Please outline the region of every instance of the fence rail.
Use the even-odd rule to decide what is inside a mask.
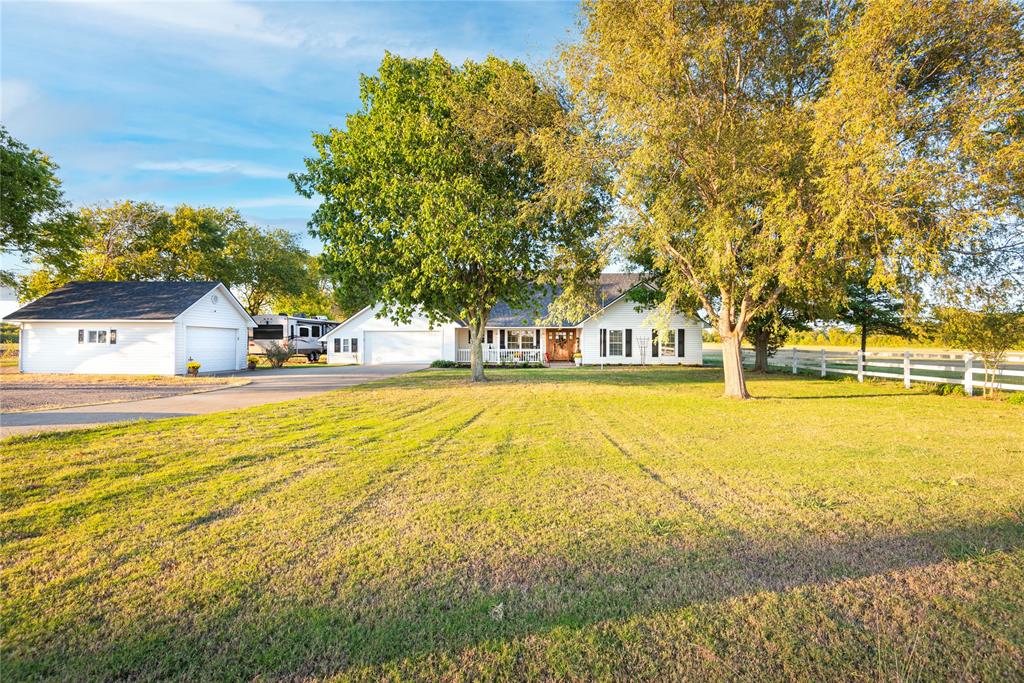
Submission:
[[[485,348],[482,351],[485,364],[497,365],[538,364],[542,362],[541,349],[507,349]],[[468,365],[471,361],[471,350],[467,348],[459,348],[456,353],[456,362]]]
[[[867,377],[901,380],[907,389],[915,382],[963,385],[965,393],[973,394],[974,390],[986,387],[1009,391],[1024,391],[1024,354],[1008,354],[1004,362],[999,366],[992,382],[985,382],[985,370],[981,360],[969,353],[915,352],[857,351],[817,350],[789,348],[779,350],[769,357],[769,365],[789,368],[793,374],[803,371],[817,372],[822,378],[830,374],[854,375],[860,381]],[[744,364],[753,364],[755,350],[746,348],[742,351]],[[720,360],[720,353],[705,351],[705,356]]]

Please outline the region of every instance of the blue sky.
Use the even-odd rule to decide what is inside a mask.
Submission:
[[[305,233],[312,203],[297,195],[285,175],[302,168],[302,159],[311,152],[310,133],[343,124],[345,114],[358,108],[358,74],[373,72],[386,49],[404,56],[425,56],[437,50],[452,62],[481,58],[490,53],[539,65],[552,56],[557,45],[571,38],[578,10],[576,2],[261,3],[0,3],[0,67],[2,120],[13,136],[48,153],[60,166],[66,194],[76,204],[102,203],[122,199],[235,207],[258,224],[285,227],[303,236],[306,246],[317,252],[320,246]]]

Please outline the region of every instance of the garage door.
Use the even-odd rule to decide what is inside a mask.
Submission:
[[[232,370],[237,369],[237,330],[230,328],[222,328],[187,326],[186,331],[186,361],[191,358],[201,364],[200,372],[210,372]]]
[[[363,361],[368,364],[399,363],[428,363],[441,358],[442,334],[438,329],[433,331],[409,331],[365,332],[364,337],[365,348]]]

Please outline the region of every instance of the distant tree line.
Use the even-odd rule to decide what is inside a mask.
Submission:
[[[72,280],[216,280],[228,285],[251,314],[275,311],[303,312],[311,314],[343,315],[317,259],[304,249],[293,234],[285,230],[255,226],[246,222],[235,209],[180,205],[170,210],[152,203],[126,200],[105,206],[74,208],[64,199],[56,166],[45,154],[29,148],[0,127],[0,138],[3,164],[2,201],[3,251],[11,256],[19,255],[31,261],[32,271],[17,277],[10,269],[0,273],[3,282],[16,287],[22,299],[34,299]]]

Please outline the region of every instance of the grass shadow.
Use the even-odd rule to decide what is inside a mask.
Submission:
[[[722,533],[697,546],[674,536],[672,528],[638,546],[624,539],[595,557],[596,546],[569,546],[564,553],[532,562],[510,577],[499,579],[482,569],[437,575],[424,568],[391,595],[367,586],[341,598],[331,591],[329,578],[289,595],[272,594],[269,576],[248,586],[229,609],[213,604],[194,604],[178,615],[148,613],[128,634],[71,647],[59,637],[31,652],[7,651],[4,668],[11,679],[60,676],[72,672],[84,679],[193,678],[302,678],[340,674],[354,667],[388,667],[423,658],[454,657],[464,649],[586,627],[607,620],[617,621],[767,592],[778,593],[931,565],[947,560],[982,560],[990,554],[1024,549],[1024,524],[1017,518],[1005,518],[990,524],[921,531],[898,535],[839,541],[810,537],[768,546],[737,533]]]

